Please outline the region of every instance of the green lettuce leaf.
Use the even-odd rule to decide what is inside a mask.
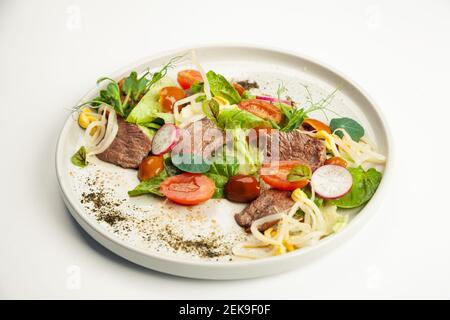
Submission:
[[[230,84],[224,76],[217,74],[213,71],[209,71],[206,76],[210,85],[210,89],[213,96],[218,96],[226,99],[232,104],[236,104],[240,102],[241,98],[239,94],[235,88]],[[197,90],[199,88],[193,88]]]
[[[336,200],[332,201],[337,207],[342,208],[353,208],[358,207],[364,204],[371,199],[377,189],[383,175],[375,169],[373,167],[367,171],[360,167],[356,168],[348,168],[353,178],[353,183],[351,191],[343,197]]]
[[[138,196],[146,194],[150,194],[162,197],[164,197],[164,196],[160,191],[160,185],[163,181],[168,176],[166,171],[165,170],[153,178],[152,179],[140,182],[133,190],[128,191],[129,196],[131,197]]]
[[[204,174],[214,181],[216,188],[215,194],[212,196],[215,198],[224,198],[224,188],[230,177],[234,176],[236,174],[239,167],[239,164],[236,158],[228,156],[227,158],[225,150],[224,148],[222,153],[218,153],[222,156],[212,162],[209,171]]]
[[[157,82],[153,85],[139,102],[133,109],[126,119],[127,122],[148,126],[151,122],[157,118],[165,117],[163,113],[160,112],[159,91],[164,87],[177,85],[169,78],[163,78]]]
[[[271,123],[251,113],[241,109],[236,106],[228,107],[220,111],[217,117],[217,123],[220,128],[225,129],[232,129],[236,128],[249,129],[257,127],[266,127],[270,128],[272,127]]]

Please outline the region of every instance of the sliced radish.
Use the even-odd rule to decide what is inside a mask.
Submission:
[[[156,133],[152,141],[152,153],[155,155],[161,155],[166,153],[172,150],[176,145],[180,137],[180,129],[173,124],[164,124]]]
[[[292,104],[292,102],[288,100],[278,99],[270,96],[266,96],[258,95],[257,94],[256,99],[261,100],[267,101],[273,103],[280,102],[287,105],[291,106]]]
[[[353,180],[351,173],[345,168],[340,166],[334,165],[325,165],[315,170],[311,178],[310,182],[312,187],[317,195],[325,199],[334,199],[342,197],[350,191],[352,186]]]

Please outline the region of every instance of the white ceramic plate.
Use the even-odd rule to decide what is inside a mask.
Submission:
[[[146,195],[130,199],[126,193],[138,183],[135,170],[128,170],[99,161],[83,169],[73,166],[69,158],[82,144],[82,132],[74,116],[69,116],[61,132],[58,143],[56,157],[57,174],[65,203],[76,220],[91,236],[111,251],[135,263],[159,271],[181,276],[209,279],[232,279],[256,277],[277,273],[300,266],[320,255],[347,237],[366,221],[382,198],[385,187],[389,180],[389,137],[386,124],[372,100],[352,81],[328,67],[309,58],[290,53],[260,47],[240,46],[203,46],[195,49],[200,62],[206,70],[210,69],[236,80],[255,80],[260,86],[260,92],[274,94],[281,80],[287,88],[289,96],[300,103],[306,99],[303,85],[308,85],[315,100],[325,96],[337,87],[341,88],[330,106],[336,113],[356,119],[365,127],[367,136],[376,143],[379,151],[387,156],[388,161],[383,169],[384,176],[376,194],[362,210],[349,213],[352,219],[345,229],[320,241],[317,245],[275,257],[258,260],[236,260],[230,254],[231,247],[239,241],[244,240],[247,236],[234,220],[233,215],[244,207],[224,200],[210,200],[206,204],[191,208],[181,207]],[[171,58],[189,51],[185,49],[171,52],[145,59],[114,74],[112,78],[119,79],[133,70],[157,69]],[[80,102],[97,96],[98,88],[93,88]],[[177,70],[189,67],[189,63],[183,63],[169,73],[174,79]],[[314,117],[322,118],[323,114],[315,114]]]

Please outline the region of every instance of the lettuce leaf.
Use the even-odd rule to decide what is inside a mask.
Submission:
[[[224,198],[224,188],[230,177],[234,176],[237,172],[239,165],[238,161],[233,157],[227,156],[224,148],[222,153],[220,153],[221,157],[212,162],[209,171],[204,174],[214,181],[216,188],[215,194],[212,196],[215,198]]]
[[[236,128],[249,129],[257,127],[266,127],[271,128],[272,126],[269,122],[251,113],[241,109],[236,106],[228,107],[220,111],[217,117],[217,124],[220,128],[225,129],[234,129]]]
[[[210,85],[210,89],[213,96],[218,96],[227,99],[231,104],[235,104],[241,102],[241,98],[239,94],[235,88],[230,84],[224,76],[217,74],[213,71],[208,71],[206,76]],[[193,89],[197,90],[200,89],[196,87]]]
[[[163,181],[168,176],[166,171],[164,170],[158,175],[149,180],[143,181],[138,184],[133,190],[128,191],[129,196],[131,197],[138,196],[146,194],[150,194],[162,197],[164,197],[164,196],[160,191],[160,185]]]
[[[160,112],[159,93],[160,89],[164,87],[177,85],[170,79],[168,78],[163,78],[154,84],[139,102],[133,109],[126,119],[127,122],[148,126],[151,122],[157,118],[170,117],[165,114]]]

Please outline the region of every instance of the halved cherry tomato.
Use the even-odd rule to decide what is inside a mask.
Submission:
[[[239,94],[241,97],[245,91],[245,88],[238,83],[235,82],[232,84],[233,86]]]
[[[160,191],[169,199],[179,204],[186,205],[195,205],[208,200],[212,197],[215,191],[215,185],[213,181],[205,175],[190,173],[183,173],[168,178],[163,181],[160,186]]]
[[[331,134],[331,130],[330,130],[329,126],[322,122],[318,120],[310,118],[308,118],[304,120],[302,125],[306,130],[310,131],[314,130],[318,131],[323,130],[330,134]]]
[[[333,157],[331,158],[330,158],[325,161],[325,165],[337,165],[346,168],[347,166],[347,161],[340,157]]]
[[[140,181],[145,181],[150,179],[159,174],[164,168],[164,164],[163,157],[161,156],[149,156],[145,158],[144,158],[140,164],[139,167],[138,173],[138,177]]]
[[[168,86],[170,87],[165,87],[160,90],[160,96],[159,101],[161,105],[162,112],[172,112],[173,106],[173,104],[177,101],[182,99],[186,97],[186,94],[184,90],[178,87],[174,86]]]
[[[288,181],[287,177],[290,172],[295,166],[305,164],[301,162],[293,160],[289,160],[285,161],[281,161],[268,164],[263,166],[260,173],[262,180],[268,184],[272,187],[279,190],[285,190],[289,191],[294,190],[298,188],[302,188],[309,184],[309,180],[307,179],[301,180],[293,182]]]
[[[271,120],[277,123],[279,123],[282,121],[283,115],[278,107],[267,102],[262,100],[254,99],[245,100],[240,102],[238,106],[242,109],[247,111],[257,116],[266,120]]]
[[[187,70],[183,70],[178,73],[177,80],[180,85],[183,89],[190,89],[190,88],[194,83],[198,83],[203,82],[203,79],[200,72],[196,70],[188,69]]]

